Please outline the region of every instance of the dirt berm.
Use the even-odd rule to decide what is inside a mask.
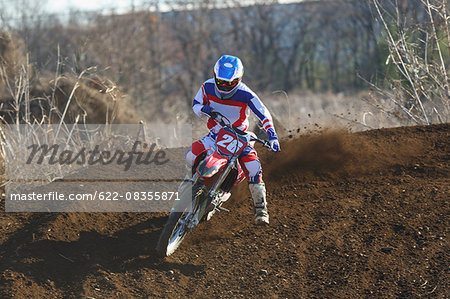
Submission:
[[[449,244],[448,240],[450,179],[449,174],[450,124],[376,130],[356,134],[325,132],[284,141],[281,153],[275,154],[259,149],[263,164],[272,222],[269,227],[254,227],[250,195],[244,183],[226,205],[232,213],[221,213],[195,230],[172,256],[162,261],[155,257],[154,246],[168,214],[144,213],[0,213],[0,297],[45,298],[128,298],[132,297],[253,298],[446,298],[449,293]]]

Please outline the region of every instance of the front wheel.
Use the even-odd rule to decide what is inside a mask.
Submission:
[[[187,229],[186,216],[189,214],[186,212],[171,212],[169,216],[168,220],[161,234],[157,245],[156,250],[159,256],[164,257],[171,255],[178,247],[181,243],[187,233]]]
[[[182,200],[179,204],[183,205],[170,213],[167,221],[160,235],[156,249],[157,252],[160,257],[166,257],[170,255],[178,248],[182,241],[189,231],[189,223],[192,219],[193,213],[195,216],[198,206],[194,203],[198,202],[203,195],[203,189],[201,184],[195,184],[193,189],[188,191],[184,190],[181,200]],[[189,209],[193,206],[195,207],[194,212]],[[191,202],[190,197],[192,200],[192,195],[194,195],[194,202]]]

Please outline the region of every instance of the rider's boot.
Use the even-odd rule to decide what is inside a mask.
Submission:
[[[179,194],[181,194],[185,188],[189,187],[188,186],[192,188],[192,169],[195,158],[191,150],[188,150],[185,154],[185,163],[186,173],[185,177],[180,185],[178,189]]]
[[[191,198],[192,192],[192,169],[192,165],[190,165],[187,161],[185,165],[186,169],[186,174],[183,180],[180,184],[177,191],[178,191],[178,196],[179,196],[181,200],[177,203],[177,205],[172,208],[172,210],[176,209],[180,211],[184,209],[186,204],[190,202],[187,199]]]
[[[192,187],[192,173],[191,166],[186,163],[186,174],[183,180],[179,186],[178,191],[181,194],[186,187]]]
[[[188,187],[192,188],[192,177],[191,172],[187,172],[187,173],[178,188],[178,192],[179,194],[183,193],[184,189]]]
[[[257,183],[249,182],[249,188],[254,202],[255,222],[257,224],[269,224],[269,216],[267,207],[266,194],[266,189],[263,181]]]
[[[192,188],[192,176],[190,171],[188,171],[183,180],[178,187],[177,193],[180,200],[176,202],[174,206],[172,207],[171,211],[178,211],[176,212],[182,211],[188,206],[189,202],[189,200],[188,200],[192,193],[192,192],[188,190]]]

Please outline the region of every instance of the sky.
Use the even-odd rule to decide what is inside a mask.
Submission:
[[[64,19],[65,16],[69,16],[71,11],[75,10],[86,11],[93,11],[105,13],[107,14],[113,11],[116,13],[124,13],[130,11],[133,4],[138,8],[144,6],[141,4],[146,3],[145,7],[152,9],[153,7],[149,4],[154,4],[158,2],[164,3],[164,0],[0,0],[0,13],[2,17],[0,25],[5,25],[13,27],[19,25],[22,18],[23,11],[23,7],[26,7],[27,3],[28,2],[40,10],[40,12],[57,15]],[[161,4],[159,8],[162,11],[167,11],[174,7],[172,7]],[[300,2],[305,0],[279,0],[280,3]],[[255,1],[253,0],[240,0],[241,5],[242,4]]]
[[[137,4],[141,2],[140,0],[82,0],[47,0],[48,4],[47,5],[49,12],[57,12],[66,11],[72,8],[82,10],[101,10],[103,9],[107,10],[116,9],[123,9],[130,8],[133,2],[137,5]]]
[[[122,10],[130,9],[133,4],[137,6],[142,3],[150,3],[150,0],[47,0],[48,12],[58,12],[67,11],[71,9],[84,10],[103,10],[110,11],[111,9]],[[294,2],[298,2],[302,0],[281,0],[279,2],[283,3]],[[165,9],[162,6],[161,9]]]

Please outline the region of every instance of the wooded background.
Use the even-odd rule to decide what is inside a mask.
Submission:
[[[68,73],[76,76],[92,66],[96,66],[96,74],[107,77],[118,85],[121,91],[132,99],[133,107],[141,107],[147,116],[158,118],[169,117],[190,109],[193,97],[204,80],[211,77],[214,63],[224,53],[241,57],[245,67],[244,81],[254,90],[261,93],[281,90],[291,95],[303,89],[314,92],[353,93],[369,89],[372,84],[382,89],[392,88],[393,82],[401,80],[401,74],[389,58],[390,50],[383,25],[372,0],[337,0],[303,1],[298,3],[280,4],[275,1],[250,1],[247,6],[238,1],[154,1],[130,2],[130,10],[125,12],[110,9],[99,12],[87,12],[72,10],[49,14],[43,8],[43,1],[35,0],[9,1],[0,2],[0,20],[2,28],[22,41],[35,74],[42,76]],[[417,43],[428,39],[430,22],[424,0],[398,0],[394,1],[378,1],[389,27],[394,33],[409,28],[408,42]],[[437,34],[444,44],[448,43],[448,24],[436,14]],[[437,60],[438,54],[433,43],[420,47],[422,56],[428,50],[427,64]],[[448,70],[450,54],[447,47],[442,53]],[[438,6],[446,1],[433,1]],[[448,13],[448,6],[443,8]]]

